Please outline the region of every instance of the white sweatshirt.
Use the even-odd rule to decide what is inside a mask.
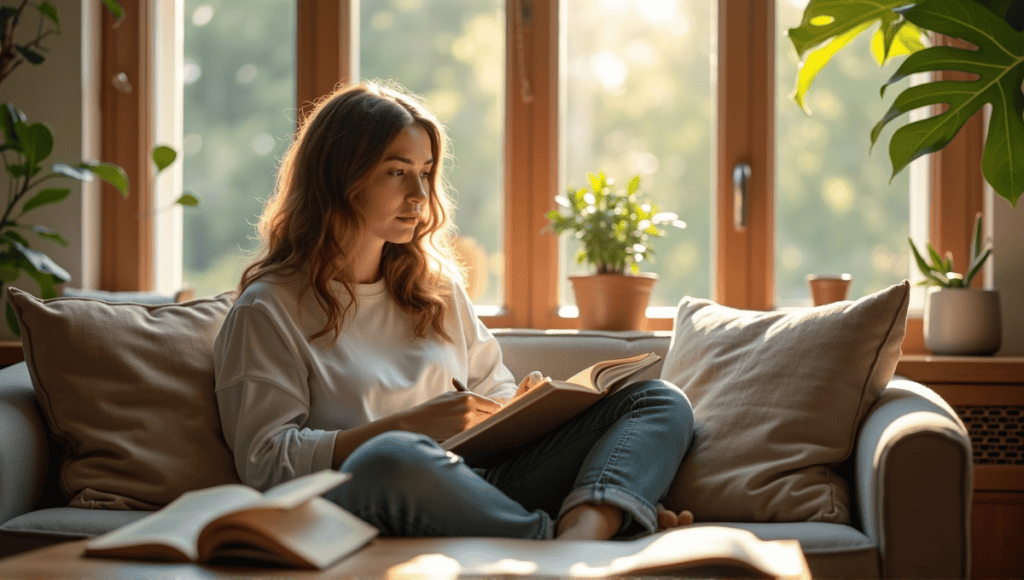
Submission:
[[[453,389],[451,378],[457,377],[476,393],[499,399],[511,397],[517,387],[510,371],[504,366],[498,343],[474,313],[470,299],[461,284],[452,281],[453,291],[445,327],[454,340],[450,343],[429,333],[427,338],[415,338],[411,317],[399,308],[382,282],[356,286],[357,304],[349,313],[337,342],[331,346],[332,332],[310,344],[305,338],[322,328],[327,317],[309,289],[298,306],[299,277],[266,277],[249,286],[230,310],[214,342],[216,392],[224,436],[235,457],[236,468],[243,483],[262,490],[295,477],[331,467],[336,431],[356,427],[417,405]],[[345,303],[347,295],[341,283],[332,287]]]

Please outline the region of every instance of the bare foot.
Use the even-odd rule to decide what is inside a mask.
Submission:
[[[623,520],[623,513],[621,509],[615,506],[607,504],[594,504],[584,503],[572,509],[563,515],[558,522],[554,539],[563,540],[606,540],[611,538],[618,532]]]
[[[664,531],[673,528],[691,525],[694,521],[694,516],[688,509],[677,513],[664,507],[660,502],[656,507],[657,511],[657,532]]]

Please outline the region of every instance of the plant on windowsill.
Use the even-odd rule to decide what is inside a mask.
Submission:
[[[17,280],[23,271],[37,283],[42,298],[57,297],[57,286],[70,280],[70,274],[43,252],[31,248],[28,236],[33,235],[66,247],[69,243],[61,234],[43,226],[24,223],[21,219],[29,212],[42,206],[61,202],[71,194],[71,189],[61,183],[69,178],[87,183],[97,177],[110,184],[126,197],[129,191],[128,179],[122,167],[112,163],[82,161],[74,165],[55,163],[45,172],[43,163],[53,151],[54,137],[51,128],[43,122],[29,123],[27,116],[13,104],[5,103],[0,106],[0,127],[4,138],[0,151],[8,178],[8,183],[0,226],[0,300],[6,302],[5,286]],[[26,62],[35,66],[44,62],[47,49],[42,43],[46,37],[60,33],[60,21],[58,11],[48,2],[30,5],[23,0],[16,6],[0,5],[0,83],[7,81],[14,70]],[[38,26],[32,39],[19,43],[15,37],[16,28],[29,7],[38,12]],[[151,151],[156,174],[174,162],[177,155],[173,148],[158,145]],[[12,307],[8,303],[5,308],[6,323],[16,337],[21,334]],[[103,0],[104,4],[117,19],[124,13],[116,0]],[[186,192],[174,203],[187,207],[197,206],[198,200]]]
[[[614,181],[601,172],[587,174],[591,190],[569,188],[566,196],[556,196],[554,201],[570,212],[564,215],[559,209],[550,210],[546,215],[552,232],[557,235],[572,231],[581,244],[576,263],[587,263],[595,267],[594,275],[570,275],[580,315],[581,327],[585,329],[618,330],[634,330],[640,327],[656,277],[654,273],[640,273],[639,263],[655,255],[650,240],[665,234],[658,226],[666,224],[679,228],[687,226],[674,214],[660,211],[653,202],[638,199],[640,176],[633,176],[625,190],[614,190]]]
[[[970,253],[970,261],[964,275],[954,271],[952,253],[947,251],[945,259],[928,243],[927,248],[931,263],[925,260],[912,241],[909,241],[917,265],[925,278],[920,284],[930,286],[926,296],[924,318],[924,339],[926,348],[935,354],[950,355],[982,355],[997,352],[1001,345],[1001,327],[999,293],[995,290],[984,290],[971,287],[971,282],[993,251],[987,242],[983,248],[981,235],[982,215],[978,212]]]

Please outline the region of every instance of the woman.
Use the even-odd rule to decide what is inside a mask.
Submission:
[[[243,483],[261,489],[324,468],[351,472],[355,477],[326,496],[390,535],[441,535],[581,539],[629,537],[692,521],[692,515],[664,510],[659,505],[690,442],[693,412],[679,389],[661,381],[638,382],[605,399],[569,423],[543,437],[497,467],[473,467],[436,445],[493,412],[518,391],[494,338],[474,314],[451,254],[450,202],[442,183],[446,138],[441,125],[417,100],[397,90],[369,84],[341,88],[321,101],[300,128],[280,167],[276,193],[267,203],[260,220],[261,254],[242,274],[237,299],[215,340],[216,391],[225,435]],[[454,377],[469,387],[464,393],[452,387]]]

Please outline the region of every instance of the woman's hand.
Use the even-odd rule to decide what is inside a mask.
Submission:
[[[425,434],[439,443],[485,419],[501,408],[501,404],[484,396],[471,392],[459,392],[454,391],[444,393],[428,401],[401,413],[401,422],[404,430]]]
[[[521,396],[538,384],[544,380],[544,376],[538,371],[533,371],[526,376],[519,384],[516,392],[512,398],[513,400]]]

